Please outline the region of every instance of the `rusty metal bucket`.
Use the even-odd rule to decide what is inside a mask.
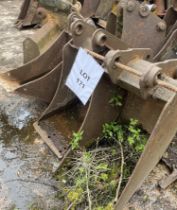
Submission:
[[[19,29],[23,29],[29,27],[35,27],[40,26],[42,20],[46,18],[46,14],[44,9],[40,8],[39,9],[39,5],[38,1],[34,0],[24,0],[23,4],[22,5],[21,10],[16,23],[16,27]]]
[[[1,80],[7,81],[8,84],[16,83],[15,91],[22,94],[31,95],[47,103],[48,105],[47,109],[43,112],[39,120],[34,125],[37,131],[60,159],[69,151],[70,146],[69,142],[72,131],[82,130],[84,131],[83,142],[80,142],[82,146],[89,144],[88,138],[91,141],[100,135],[102,128],[102,124],[116,119],[119,112],[115,107],[110,106],[109,101],[113,95],[113,92],[118,92],[118,87],[112,84],[111,80],[105,75],[96,89],[88,105],[84,107],[79,104],[74,94],[65,86],[65,82],[73,64],[79,47],[87,48],[91,50],[99,50],[101,46],[105,44],[106,48],[126,49],[128,47],[118,39],[105,31],[107,37],[105,41],[102,31],[89,24],[85,23],[83,18],[74,13],[70,17],[70,26],[67,32],[63,31],[50,48],[42,54],[21,67],[1,74],[0,76]],[[71,123],[71,116],[68,116],[72,104],[72,109],[78,109],[77,123]],[[65,123],[65,130],[62,130],[62,124],[63,120]],[[101,106],[102,112],[98,112]],[[87,39],[87,43],[85,43],[85,39]],[[101,115],[103,111],[105,114]]]
[[[117,108],[110,106],[109,101],[115,92],[119,92],[122,94],[118,87],[112,84],[109,78],[105,75],[96,89],[88,105],[85,107],[80,104],[73,93],[65,86],[65,82],[74,62],[78,50],[77,46],[86,47],[86,46],[90,49],[96,49],[95,45],[97,42],[101,44],[102,38],[102,31],[98,30],[94,27],[87,24],[82,20],[77,19],[70,25],[72,25],[70,33],[73,39],[69,41],[60,49],[62,56],[62,58],[55,68],[43,76],[21,86],[15,90],[21,93],[34,96],[50,104],[42,114],[38,121],[33,125],[42,138],[51,149],[60,159],[65,157],[65,156],[70,150],[70,146],[69,142],[73,131],[84,131],[83,138],[81,145],[83,146],[88,145],[92,140],[96,138],[101,134],[102,126],[105,123],[115,120],[119,114],[119,110]],[[108,38],[105,44],[108,48],[117,48],[124,49],[127,47],[117,38],[112,39],[112,35],[105,31]],[[82,32],[78,37],[76,33],[81,26]],[[73,110],[79,114],[72,116]],[[84,38],[88,38],[87,45],[84,41]],[[43,89],[43,85],[48,86],[47,90]],[[101,108],[102,112],[97,111]],[[105,114],[101,115],[103,111]],[[77,14],[73,14],[74,17]],[[93,39],[90,39],[92,35]]]
[[[116,210],[122,210],[125,205],[133,194],[140,186],[145,178],[159,161],[177,131],[177,114],[176,110],[177,102],[176,96],[177,88],[177,84],[175,80],[175,69],[177,65],[177,61],[167,61],[163,63],[157,63],[153,64],[147,61],[151,56],[150,52],[146,49],[144,55],[142,49],[129,49],[116,39],[115,42],[119,43],[117,48],[107,39],[107,41],[101,31],[97,31],[90,27],[85,25],[83,21],[77,20],[72,23],[71,31],[73,44],[77,47],[81,46],[89,50],[103,54],[110,49],[119,49],[121,45],[123,49],[117,52],[118,57],[112,56],[112,60],[107,67],[109,76],[112,78],[112,81],[126,90],[131,93],[126,99],[126,105],[122,111],[127,118],[132,117],[136,117],[151,134],[144,151],[127,185],[119,199],[116,206]],[[119,111],[113,116],[109,115],[110,118],[101,116],[95,110],[99,108],[98,100],[101,93],[103,97],[99,100],[104,104],[100,107],[105,107],[105,114],[106,112],[107,100],[112,94],[108,95],[108,98],[104,97],[105,94],[96,90],[92,98],[91,103],[85,111],[85,121],[82,117],[81,123],[76,130],[84,130],[89,134],[84,139],[83,145],[88,144],[87,140],[97,136],[93,132],[89,132],[95,130],[95,125],[97,125],[100,130],[102,124],[114,120],[118,115]],[[41,119],[35,126],[38,131],[53,148],[57,148],[57,146],[53,144],[54,140],[50,140],[56,137],[56,133],[47,128],[48,125],[43,124],[45,118],[44,114]],[[64,158],[70,150],[66,147],[64,145],[62,150],[58,153],[59,157]],[[100,81],[100,91],[104,90],[105,81]],[[93,115],[96,119],[99,118],[97,124],[93,124]],[[160,42],[162,43],[165,37],[162,31]],[[152,49],[156,54],[159,49],[153,46]],[[117,70],[114,65],[116,60],[119,64]],[[167,121],[170,125],[170,130],[165,127]],[[132,112],[126,112],[126,108],[131,109],[133,104]],[[112,109],[109,113],[114,113]],[[108,36],[107,32],[103,33]],[[162,44],[158,43],[158,47]],[[47,129],[51,132],[46,132]],[[71,136],[71,131],[68,135]],[[112,68],[113,72],[109,70]],[[100,36],[94,36],[96,34]],[[93,39],[89,39],[91,36]]]
[[[165,29],[160,32],[153,29],[154,34],[161,33],[156,46],[150,46],[153,49],[147,49],[137,48],[129,49],[125,43],[105,30],[101,29],[97,29],[93,22],[88,23],[90,20],[82,18],[79,14],[73,13],[69,18],[69,26],[67,32],[62,32],[50,49],[22,67],[0,75],[5,80],[20,84],[16,90],[21,93],[34,96],[46,102],[48,106],[34,126],[36,130],[41,136],[46,143],[62,162],[71,150],[70,145],[70,141],[73,131],[83,131],[83,139],[80,146],[85,146],[94,139],[98,137],[101,132],[102,124],[115,120],[121,111],[123,118],[136,117],[151,134],[144,151],[126,187],[118,201],[116,206],[117,210],[122,210],[125,205],[133,194],[142,183],[145,178],[158,162],[171,141],[177,130],[177,93],[176,71],[177,61],[175,60],[158,63],[154,63],[150,62],[162,43],[165,38]],[[65,81],[70,71],[80,46],[92,54],[105,69],[105,73],[103,77],[92,96],[88,105],[86,106],[81,105],[75,96],[65,85]],[[121,110],[117,108],[110,106],[109,102],[114,91],[120,94],[127,94],[125,106]],[[125,15],[127,15],[127,20],[131,21],[131,16],[135,21],[139,13],[144,16],[144,8],[136,4],[130,12],[127,4]],[[140,25],[146,23],[142,21],[145,20],[148,26],[150,20],[155,20],[153,26],[157,26],[159,18],[151,16],[148,11],[142,19],[141,17]],[[125,27],[121,38],[125,41],[127,40],[134,45],[133,38],[127,36],[128,32],[128,24],[124,18]],[[137,47],[142,47],[146,37],[142,37],[142,42],[136,39]],[[171,130],[165,128],[165,123],[170,123]],[[133,26],[129,28],[132,33],[136,33]],[[123,93],[118,87],[124,88]],[[47,88],[44,89],[44,83]]]
[[[55,41],[48,50],[34,59],[20,67],[17,68],[0,74],[0,78],[5,82],[7,86],[12,84],[13,83],[14,83],[17,90],[18,86],[31,81],[40,77],[54,69],[61,61],[62,59],[62,51],[58,49],[62,49],[65,44],[70,40],[70,36],[66,33],[64,32],[59,35]]]
[[[109,101],[115,92],[119,92],[119,88],[113,84],[106,74],[104,76],[95,91],[89,103],[86,107],[79,105],[75,95],[65,86],[65,82],[73,64],[79,47],[81,47],[96,51],[101,49],[103,46],[103,54],[106,49],[125,49],[128,47],[118,39],[107,32],[103,33],[102,29],[98,29],[91,25],[87,24],[83,18],[74,13],[69,17],[70,26],[69,26],[68,32],[63,31],[52,46],[47,51],[23,66],[17,69],[1,74],[0,78],[10,82],[8,83],[16,82],[18,86],[15,90],[19,93],[33,96],[47,103],[48,107],[42,114],[38,121],[34,125],[36,130],[50,147],[55,154],[61,159],[70,149],[70,145],[69,143],[72,131],[84,130],[82,146],[86,145],[101,134],[102,126],[104,123],[115,120],[119,114],[119,110],[117,108],[110,106]],[[73,110],[78,110],[73,124],[69,113]],[[97,112],[101,108],[102,112]],[[65,130],[62,123],[64,123]]]
[[[59,97],[59,91],[55,96],[48,108],[44,112],[39,120],[34,125],[35,129],[41,136],[44,141],[57,156],[59,159],[63,159],[70,151],[70,143],[73,132],[83,131],[83,136],[80,146],[86,146],[88,145],[101,134],[102,129],[102,125],[106,122],[112,121],[116,119],[119,113],[118,109],[114,107],[110,106],[109,102],[114,92],[118,92],[119,88],[112,84],[108,78],[105,75],[102,80],[96,89],[88,105],[84,107],[78,101],[74,96],[71,100],[68,101],[67,94],[65,98],[68,103],[64,103],[65,106],[57,109],[53,115],[49,111],[51,106],[55,106],[57,102],[60,102]],[[97,112],[101,108],[102,112]],[[104,112],[104,115],[101,113]]]

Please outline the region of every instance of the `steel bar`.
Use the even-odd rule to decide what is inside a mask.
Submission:
[[[116,210],[123,210],[124,207],[131,197],[142,184],[145,179],[158,163],[171,142],[176,133],[177,129],[177,94],[174,94],[170,101],[167,103],[162,112],[153,130],[142,154],[136,166],[132,175],[129,180],[127,185],[124,190],[119,199],[116,206]],[[170,129],[166,129],[166,124],[167,122],[169,126],[170,124]]]
[[[132,74],[137,76],[140,77],[143,75],[135,69],[126,65],[123,64],[119,62],[116,62],[115,65],[117,67]],[[177,92],[177,88],[176,86],[166,82],[159,79],[156,80],[158,86],[164,87],[172,91]],[[104,61],[105,57],[101,55],[99,55],[99,54],[89,50],[86,50],[88,53],[97,59],[102,60],[100,61]]]

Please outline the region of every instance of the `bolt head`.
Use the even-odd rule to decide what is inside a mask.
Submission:
[[[165,31],[167,28],[167,26],[165,22],[166,21],[162,21],[157,24],[157,29],[160,31]]]
[[[130,1],[127,2],[127,10],[128,12],[132,12],[135,8],[136,5],[135,2],[130,0]]]
[[[150,12],[150,11],[148,6],[144,4],[141,4],[139,10],[139,12],[142,17],[146,17],[149,16]]]

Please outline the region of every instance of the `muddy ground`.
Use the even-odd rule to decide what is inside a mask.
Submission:
[[[26,98],[13,93],[8,93],[0,86],[0,210],[10,210],[17,209],[24,210],[29,209],[33,203],[37,203],[44,209],[51,209],[56,207],[58,210],[59,202],[55,200],[56,189],[54,187],[55,184],[51,172],[55,169],[57,162],[54,156],[50,153],[34,130],[32,124],[39,115],[40,112],[44,109],[44,105],[32,98]],[[9,70],[22,64],[23,59],[22,44],[25,37],[35,32],[34,30],[18,31],[14,26],[19,10],[22,1],[18,0],[4,1],[0,0],[0,7],[0,67],[1,71]]]
[[[0,210],[12,210],[16,209],[25,210],[29,209],[33,203],[38,203],[41,208],[45,210],[52,209],[62,210],[61,203],[55,197],[57,189],[54,187],[55,181],[52,177],[52,173],[58,165],[58,161],[43,143],[34,130],[32,124],[39,115],[45,106],[35,99],[20,96],[14,93],[8,93],[0,86]],[[0,0],[0,67],[1,71],[5,71],[21,65],[23,59],[22,48],[22,43],[25,37],[35,32],[34,30],[18,31],[14,26],[15,21],[18,14],[20,5],[23,2],[19,0]],[[164,191],[158,189],[158,181],[169,173],[168,169],[164,165],[159,164],[144,183],[140,190],[134,195],[127,209],[146,210],[177,210],[177,184],[174,184]]]

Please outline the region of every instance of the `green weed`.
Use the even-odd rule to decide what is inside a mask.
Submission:
[[[72,139],[71,137],[71,142],[70,142],[72,150],[78,149],[79,148],[79,144],[83,137],[83,131],[79,131],[81,132],[73,132]]]
[[[141,128],[137,120],[131,118],[130,121],[126,124],[115,122],[107,123],[103,125],[103,136],[97,140],[91,147],[84,151],[80,151],[74,150],[79,148],[79,144],[82,139],[83,132],[73,133],[71,144],[74,153],[64,170],[58,172],[57,179],[63,181],[63,193],[58,196],[63,198],[65,205],[64,210],[69,208],[72,210],[82,209],[97,210],[114,210],[114,201],[117,194],[118,185],[121,192],[125,185],[143,149],[147,139],[147,135]]]
[[[123,97],[120,95],[116,94],[115,93],[109,101],[109,104],[114,107],[121,107],[123,104]]]

